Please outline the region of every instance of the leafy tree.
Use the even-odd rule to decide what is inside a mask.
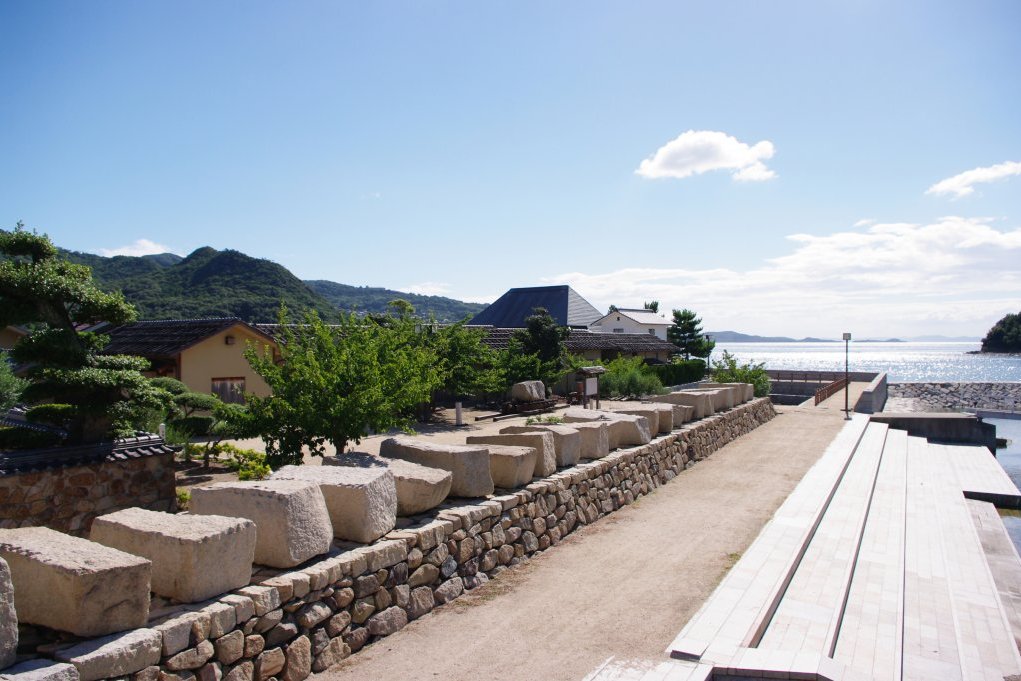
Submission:
[[[16,376],[14,373],[6,352],[0,350],[0,412],[4,412],[16,404],[20,399],[22,392],[28,384],[28,382]]]
[[[724,383],[751,383],[754,387],[754,393],[756,397],[762,397],[768,395],[770,390],[770,380],[763,363],[754,363],[738,364],[737,360],[729,351],[724,351],[721,358],[712,361],[712,377],[714,381]]]
[[[507,382],[513,383],[525,380],[541,380],[548,386],[552,385],[566,372],[568,365],[568,354],[566,350],[565,341],[570,332],[570,328],[558,326],[555,320],[545,308],[538,307],[533,309],[533,314],[525,319],[526,328],[516,330],[512,336],[508,347],[504,352],[501,362]]]
[[[1021,352],[1021,313],[1016,314],[1008,314],[998,321],[987,333],[982,342],[981,348],[982,352],[1011,353]]]
[[[100,334],[78,331],[79,325],[108,321],[116,325],[132,321],[136,313],[120,294],[104,293],[94,285],[89,267],[70,263],[58,257],[58,251],[47,236],[26,231],[20,221],[13,231],[0,230],[0,326],[11,324],[31,324],[34,332],[21,339],[10,354],[17,362],[29,365],[30,385],[25,388],[21,398],[31,404],[59,403],[69,406],[58,409],[63,416],[71,442],[93,442],[107,437],[134,434],[133,426],[147,410],[164,407],[168,398],[166,392],[154,386],[140,372],[148,367],[148,361],[138,357],[99,354],[109,338]]]
[[[467,320],[436,328],[432,335],[432,346],[438,358],[438,368],[442,389],[456,397],[476,396],[482,394],[500,391],[504,386],[504,378],[503,371],[498,363],[499,357],[497,353],[483,342],[485,331],[466,327]]]
[[[611,304],[608,309],[608,314],[619,311],[619,307],[614,304]]]
[[[692,356],[704,358],[708,357],[715,346],[715,342],[707,339],[704,335],[701,326],[701,320],[691,309],[673,309],[673,324],[667,330],[667,339],[679,348],[680,352],[687,360]]]
[[[324,455],[325,443],[330,442],[342,453],[351,442],[356,444],[369,432],[411,427],[409,412],[418,404],[426,401],[439,383],[436,354],[415,339],[415,320],[389,317],[383,322],[349,313],[341,316],[340,323],[333,326],[326,325],[315,312],[306,313],[303,325],[288,325],[286,309],[281,309],[279,321],[281,325],[280,363],[265,348],[261,351],[253,345],[246,349],[245,356],[255,371],[261,375],[273,391],[270,397],[247,395],[247,410],[238,416],[238,427],[261,436],[266,444],[267,462],[274,469],[286,464],[301,464],[304,446],[314,455]]]
[[[643,304],[644,309],[650,311],[654,313],[658,313],[659,307],[659,301],[655,301],[645,302]]]

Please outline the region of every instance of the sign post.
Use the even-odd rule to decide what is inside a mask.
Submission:
[[[845,420],[850,420],[849,399],[849,342],[851,339],[851,333],[846,331],[843,335],[843,339],[845,343]]]

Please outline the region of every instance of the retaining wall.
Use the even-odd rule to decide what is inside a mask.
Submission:
[[[149,628],[84,642],[81,654],[97,670],[107,669],[100,660],[105,655],[118,670],[81,676],[82,681],[113,677],[126,681],[226,681],[297,681],[329,667],[372,642],[398,631],[408,622],[478,586],[526,558],[558,544],[567,534],[629,504],[675,477],[679,472],[775,416],[770,400],[762,398],[688,425],[642,446],[613,452],[604,458],[570,467],[516,492],[468,505],[449,505],[394,532],[371,546],[345,545],[293,572],[258,572],[253,584],[201,606],[180,606],[152,614]],[[161,647],[138,646],[140,632],[159,632]],[[50,642],[35,648],[41,654],[74,662],[72,653],[55,652]]]
[[[945,410],[964,409],[983,409],[1007,411],[1021,411],[1021,382],[1006,383],[978,382],[948,382],[944,383],[890,383],[888,387],[889,398],[909,398],[916,399],[929,408]]]

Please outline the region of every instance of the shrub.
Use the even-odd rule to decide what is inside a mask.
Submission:
[[[0,427],[0,450],[13,450],[43,448],[57,445],[61,439],[57,433],[13,426],[14,427]]]
[[[186,489],[178,488],[176,491],[177,506],[179,511],[184,511],[188,510],[191,496],[190,491]]]
[[[271,472],[271,468],[266,462],[266,457],[264,453],[249,449],[242,449],[229,445],[220,445],[223,451],[229,454],[226,466],[231,470],[237,472],[240,481],[265,479]]]
[[[76,409],[73,405],[63,404],[43,404],[32,407],[26,412],[25,417],[28,422],[52,426],[60,428],[64,428],[69,420],[74,417]]]
[[[188,416],[173,421],[172,426],[178,431],[191,437],[203,436],[208,434],[214,422],[213,416]]]
[[[694,382],[704,379],[706,369],[706,363],[703,359],[675,359],[670,364],[652,365],[650,367],[660,380],[663,385],[676,385]]]
[[[599,385],[601,396],[606,397],[636,398],[646,395],[663,393],[662,384],[658,378],[640,357],[622,357],[609,362],[606,366],[606,372],[600,376]]]
[[[564,423],[564,418],[556,415],[550,415],[546,416],[530,416],[525,420],[525,425],[544,424],[550,424],[552,425]]]
[[[747,363],[740,366],[735,357],[725,350],[722,358],[713,361],[712,376],[716,382],[727,383],[751,383],[754,387],[754,393],[756,397],[762,397],[768,395],[770,390],[770,380],[764,367],[764,363]]]

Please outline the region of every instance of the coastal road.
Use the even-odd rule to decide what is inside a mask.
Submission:
[[[486,679],[579,681],[609,657],[665,659],[664,649],[707,597],[844,424],[841,409],[781,406],[775,419],[730,444],[634,504],[577,531],[556,546],[349,658],[335,669],[314,676],[314,681],[432,678],[448,681]]]

